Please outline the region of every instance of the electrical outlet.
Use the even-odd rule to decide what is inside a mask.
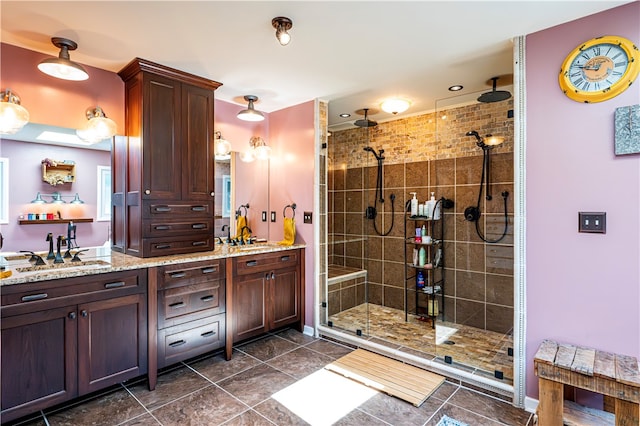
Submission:
[[[267,211],[262,211],[262,222],[267,222]]]
[[[579,222],[578,231],[586,233],[599,233],[606,234],[606,212],[579,212]]]
[[[303,214],[303,223],[307,224],[311,224],[312,222],[312,212],[307,212],[306,210]]]

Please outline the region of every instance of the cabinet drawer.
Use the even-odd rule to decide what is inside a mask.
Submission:
[[[184,217],[205,217],[209,218],[213,216],[213,201],[199,202],[173,202],[163,203],[149,200],[145,200],[143,203],[143,217],[148,218],[152,218],[165,217],[169,218]]]
[[[188,221],[181,221],[177,222],[166,220],[167,221],[159,220],[147,221],[143,224],[144,228],[143,232],[145,237],[157,237],[183,235],[191,233],[212,233],[213,225],[213,219],[195,219]]]
[[[2,317],[42,309],[48,309],[59,304],[72,304],[84,301],[96,300],[130,294],[138,293],[146,291],[146,271],[125,271],[104,274],[100,274],[9,286],[2,287]]]
[[[225,271],[224,260],[218,259],[217,260],[203,261],[169,265],[165,266],[159,268],[158,289],[165,289],[219,279],[225,277]]]
[[[204,233],[206,234],[191,235],[187,237],[147,238],[143,238],[143,249],[144,253],[148,253],[148,257],[178,254],[192,253],[202,251],[209,251],[214,249],[214,241],[212,233]]]
[[[256,272],[267,271],[274,268],[278,269],[280,268],[297,266],[298,262],[299,250],[291,250],[289,251],[281,251],[273,253],[243,256],[234,258],[235,274],[240,275],[252,274]]]
[[[168,328],[163,329],[158,331],[158,367],[160,368],[213,350],[224,346],[225,342],[225,314],[218,315]]]
[[[159,292],[158,299],[159,308],[158,317],[158,327],[163,328],[167,326],[187,321],[195,313],[207,310],[206,315],[218,314],[225,311],[225,289],[222,280],[215,280],[215,281],[202,283],[164,290]]]

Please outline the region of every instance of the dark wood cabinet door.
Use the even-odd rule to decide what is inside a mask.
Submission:
[[[142,169],[143,177],[141,199],[181,200],[182,169],[181,164],[181,84],[171,79],[153,75],[145,75],[144,85],[143,116]]]
[[[134,294],[126,296],[78,305],[78,373],[79,393],[85,394],[147,373],[147,351],[146,294]]]
[[[260,335],[268,331],[268,321],[266,307],[268,292],[268,283],[267,278],[271,275],[267,272],[262,272],[254,274],[234,277],[233,290],[233,341],[236,342],[255,336]]]
[[[214,92],[211,90],[182,83],[182,163],[183,177],[182,198],[190,200],[213,200],[214,182],[213,132],[214,118]]]
[[[297,272],[295,268],[277,270],[273,272],[271,281],[272,307],[273,311],[271,329],[278,328],[293,323],[298,322],[300,318],[299,303],[300,305],[300,284]]]
[[[1,323],[1,358],[2,396],[1,394],[2,421],[8,421],[73,398],[77,395],[77,349],[77,321],[76,307],[72,306],[7,317],[3,317]]]

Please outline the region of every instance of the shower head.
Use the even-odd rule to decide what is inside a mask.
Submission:
[[[476,138],[476,142],[479,144],[483,143],[483,138],[479,136],[478,132],[474,130],[466,132],[466,136],[473,136]]]
[[[502,101],[511,98],[511,93],[507,91],[500,91],[496,90],[498,77],[492,77],[491,79],[493,83],[493,87],[492,91],[484,93],[477,98],[478,101],[484,103],[490,103]]]
[[[359,119],[354,122],[354,125],[363,128],[374,127],[378,125],[377,121],[369,120],[367,117],[369,109],[367,108],[363,109],[364,113],[364,117],[363,119]]]

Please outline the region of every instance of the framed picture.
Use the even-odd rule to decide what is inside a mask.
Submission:
[[[97,166],[97,206],[96,221],[111,221],[111,166]]]

